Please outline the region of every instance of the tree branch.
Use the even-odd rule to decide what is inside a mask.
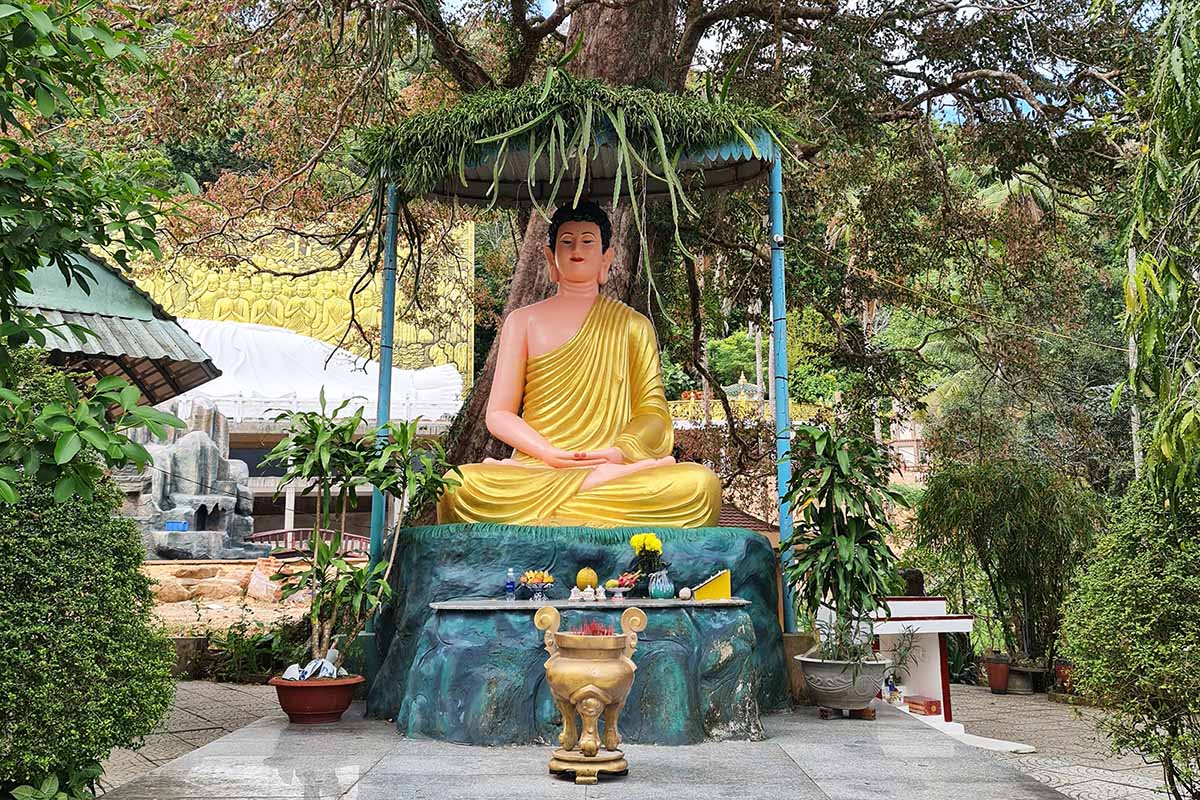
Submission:
[[[689,3],[680,42],[676,50],[673,68],[674,84],[678,89],[684,85],[701,40],[712,27],[720,22],[741,18],[753,19],[770,23],[800,20],[826,20],[837,13],[837,0],[828,0],[814,4],[793,3],[777,7],[775,3],[752,0],[732,0],[705,12],[701,2]]]

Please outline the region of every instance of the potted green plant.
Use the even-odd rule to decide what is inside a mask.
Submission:
[[[343,662],[367,621],[391,595],[389,578],[399,536],[394,530],[389,556],[374,565],[345,559],[340,551],[348,514],[356,505],[358,487],[371,484],[403,505],[418,495],[437,495],[457,483],[446,475],[448,468],[443,448],[436,441],[417,438],[417,421],[389,423],[362,433],[364,408],[342,417],[349,399],[329,413],[322,389],[319,411],[292,411],[275,418],[288,421],[288,433],[264,459],[263,463],[287,465],[278,491],[294,481],[304,481],[302,494],[317,493],[318,520],[297,568],[272,577],[285,581],[284,598],[303,592],[309,597],[310,649],[312,660],[327,659],[335,676],[297,680],[274,677],[268,682],[276,688],[280,704],[294,723],[337,722],[348,707],[357,688],[365,679],[359,675],[344,675]],[[341,647],[334,651],[335,638]]]
[[[916,630],[910,626],[904,626],[899,634],[894,638],[893,647],[888,654],[890,665],[887,673],[901,698],[907,695],[906,683],[912,669],[919,665],[919,661],[916,655]]]
[[[886,504],[907,505],[903,496],[887,487],[891,464],[886,448],[833,422],[828,427],[799,426],[792,439],[791,458],[794,471],[785,496],[796,520],[796,545],[784,571],[802,616],[815,620],[820,643],[805,654],[794,657],[801,665],[808,690],[820,707],[855,710],[866,709],[880,688],[891,663],[872,651],[873,631],[872,613],[886,609],[887,588],[896,575],[896,559],[884,538],[891,530]]]

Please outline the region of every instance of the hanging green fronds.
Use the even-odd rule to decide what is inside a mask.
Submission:
[[[596,159],[602,148],[609,148],[616,174],[602,176],[613,181],[612,203],[637,197],[649,181],[669,202],[677,231],[682,213],[695,213],[685,195],[678,168],[682,157],[716,147],[739,150],[754,158],[762,158],[764,147],[787,154],[797,138],[795,130],[779,112],[746,103],[613,86],[591,79],[574,79],[554,68],[543,82],[506,90],[488,90],[465,96],[452,107],[411,115],[396,125],[361,131],[356,155],[364,167],[366,179],[376,185],[376,204],[382,204],[384,183],[394,183],[405,201],[455,186],[468,187],[468,169],[490,166],[492,178],[485,195],[489,205],[499,202],[502,179],[527,186],[524,197],[547,218],[555,204],[580,200],[596,170]],[[505,168],[517,153],[528,155],[527,175],[505,175]],[[635,227],[642,232],[642,215],[633,202]],[[534,175],[539,164],[550,174]]]
[[[673,162],[676,152],[693,152],[732,142],[753,142],[747,131],[762,131],[780,148],[797,137],[789,122],[778,112],[747,103],[710,100],[628,87],[615,87],[595,80],[570,78],[556,71],[545,84],[529,84],[510,90],[488,90],[465,96],[452,107],[412,115],[395,125],[362,131],[357,156],[366,168],[367,177],[377,179],[386,174],[408,199],[430,193],[447,175],[462,175],[466,167],[493,159],[497,147],[507,141],[511,150],[533,151],[549,142],[551,181],[574,162],[585,163],[604,145],[616,149],[625,164]],[[608,121],[618,111],[624,112],[625,132],[620,142]],[[660,178],[679,185],[671,167],[663,165],[669,174]]]
[[[790,122],[777,111],[719,96],[677,95],[630,87],[616,87],[592,79],[574,79],[557,67],[550,69],[544,81],[515,88],[487,90],[465,96],[451,107],[415,114],[394,125],[360,131],[356,151],[368,184],[375,187],[373,208],[363,217],[368,222],[381,219],[387,183],[396,185],[403,203],[434,193],[442,196],[473,188],[472,202],[494,205],[502,200],[502,184],[525,187],[519,200],[530,204],[547,219],[557,204],[580,201],[591,179],[612,181],[611,203],[630,202],[633,224],[638,232],[644,264],[648,256],[642,208],[648,187],[668,201],[674,223],[676,246],[688,252],[679,236],[680,216],[696,210],[685,195],[680,162],[715,147],[728,157],[745,160],[769,158],[777,151],[790,158],[799,137]],[[476,174],[474,186],[468,174],[481,169],[491,173],[486,190]],[[524,175],[507,168],[520,155],[526,158]],[[603,162],[596,160],[605,147],[610,156]]]
[[[1172,0],[1161,25],[1159,45],[1147,99],[1147,123],[1126,207],[1129,269],[1125,287],[1125,329],[1138,348],[1124,388],[1154,402],[1153,428],[1147,442],[1146,463],[1151,481],[1174,506],[1180,492],[1193,486],[1200,471],[1200,327],[1197,286],[1200,270],[1200,7],[1189,0]]]

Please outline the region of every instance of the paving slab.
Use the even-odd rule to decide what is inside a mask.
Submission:
[[[1139,753],[1113,754],[1109,741],[1096,730],[1096,721],[1103,715],[1099,709],[1050,702],[1045,695],[993,695],[988,688],[954,684],[952,688],[952,701],[955,720],[964,724],[968,733],[1029,744],[1038,751],[1032,755],[997,753],[992,756],[1021,770],[1073,800],[1166,800],[1161,766],[1147,761]]]
[[[294,726],[277,714],[230,733],[106,794],[108,800],[183,800],[193,798],[396,800],[401,797],[446,800],[526,797],[628,800],[658,800],[669,797],[749,798],[774,800],[1063,800],[1055,790],[980,750],[961,744],[888,706],[879,707],[877,720],[820,720],[812,708],[765,716],[766,741],[709,743],[682,747],[629,746],[626,751],[631,773],[587,788],[547,774],[550,747],[473,747],[400,737],[389,723],[361,718],[361,709],[352,709],[341,723],[325,726]]]

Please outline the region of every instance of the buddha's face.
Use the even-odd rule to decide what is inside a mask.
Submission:
[[[571,283],[588,283],[594,281],[600,284],[606,283],[614,252],[611,246],[604,252],[599,226],[592,222],[570,221],[562,224],[558,230],[554,248],[546,247],[545,252],[552,281],[556,283],[565,280]]]

